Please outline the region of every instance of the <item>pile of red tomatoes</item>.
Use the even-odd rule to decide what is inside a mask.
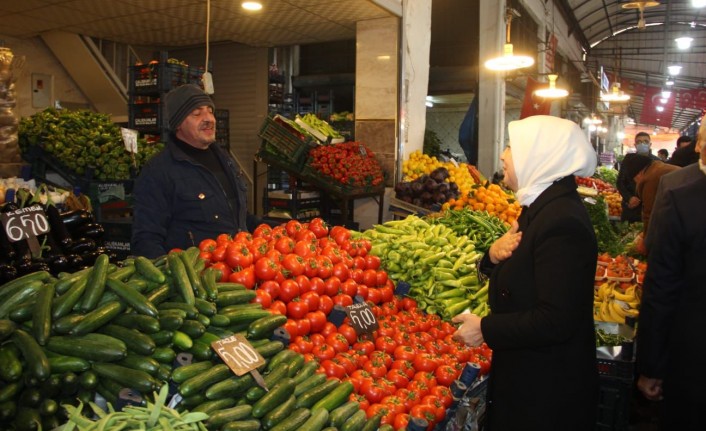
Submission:
[[[219,280],[241,283],[256,292],[256,299],[264,308],[288,317],[285,327],[291,338],[290,348],[304,354],[306,359],[319,361],[321,371],[331,378],[350,380],[354,388],[351,398],[358,401],[369,417],[383,411],[382,423],[389,423],[396,429],[405,427],[411,416],[425,418],[432,426],[442,419],[452,399],[449,386],[458,377],[466,362],[480,363],[482,375],[488,372],[492,352],[486,347],[470,348],[452,339],[455,327],[437,316],[423,313],[412,298],[394,296],[394,284],[380,266],[380,258],[370,254],[371,244],[367,239],[353,239],[351,231],[341,226],[330,227],[319,217],[307,223],[292,220],[276,227],[261,225],[251,234],[242,232],[232,237],[225,235],[201,241],[200,256],[210,267],[220,271]],[[378,329],[369,334],[360,335],[346,321],[338,327],[327,319],[334,305],[350,306],[357,295],[368,302],[378,321]]]

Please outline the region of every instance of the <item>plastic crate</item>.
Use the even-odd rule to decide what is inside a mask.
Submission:
[[[601,431],[621,431],[628,430],[630,411],[630,403],[633,387],[633,380],[601,376],[600,380],[598,410],[597,411],[596,430]]]
[[[105,222],[100,224],[102,224],[104,229],[103,242],[104,247],[108,250],[115,252],[120,260],[127,258],[131,253],[132,222]]]
[[[134,183],[131,179],[126,181],[101,182],[93,181],[89,181],[86,186],[86,192],[91,201],[97,221],[101,223],[108,221],[120,221],[131,220],[133,203],[132,198],[132,190]]]
[[[281,122],[277,121],[277,116],[273,117],[266,117],[258,134],[267,145],[263,145],[262,149],[272,152],[300,167],[306,160],[310,146],[313,145],[313,140],[306,136],[300,134],[294,130],[291,130]]]
[[[163,112],[163,107],[161,103],[141,103],[139,104],[131,104],[129,111],[129,126],[134,129],[143,132],[158,132],[168,127],[168,122],[166,117]]]
[[[140,95],[153,94],[166,92],[178,86],[190,83],[190,84],[201,85],[200,72],[198,69],[172,63],[155,63],[146,65],[132,66],[130,68],[131,78],[129,91],[135,95]]]

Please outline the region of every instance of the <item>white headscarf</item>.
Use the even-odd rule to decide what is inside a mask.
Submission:
[[[552,116],[531,116],[521,120],[509,122],[508,128],[513,164],[518,181],[516,195],[521,205],[528,206],[555,181],[570,175],[591,176],[594,172],[597,165],[597,157],[583,130],[574,122]]]

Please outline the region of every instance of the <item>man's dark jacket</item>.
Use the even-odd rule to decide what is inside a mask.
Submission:
[[[135,255],[140,255],[152,258],[166,254],[172,248],[187,248],[199,244],[204,238],[213,238],[222,233],[232,234],[247,229],[247,186],[235,161],[227,152],[214,144],[211,148],[223,165],[224,170],[236,193],[237,208],[232,208],[221,185],[214,174],[191,158],[176,145],[171,138],[163,151],[151,159],[143,169],[134,186],[134,217],[131,252]]]

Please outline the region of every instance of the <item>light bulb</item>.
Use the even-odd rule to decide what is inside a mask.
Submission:
[[[685,37],[680,37],[675,39],[678,48],[683,50],[686,49],[690,48],[693,38],[684,36]]]
[[[485,63],[485,67],[491,70],[502,71],[514,70],[520,68],[528,67],[534,65],[534,59],[528,56],[514,55],[513,52],[513,45],[509,43],[504,44],[503,56],[488,60]]]
[[[672,66],[668,66],[668,71],[670,75],[675,76],[679,74],[681,72],[682,66],[678,65],[670,65]]]

